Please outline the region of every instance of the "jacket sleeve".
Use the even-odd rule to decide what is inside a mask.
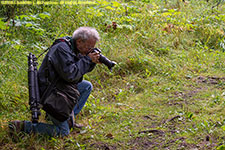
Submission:
[[[83,56],[83,57],[79,59],[75,59],[73,53],[67,45],[63,44],[59,44],[57,48],[53,54],[51,55],[50,60],[51,65],[53,65],[53,67],[60,77],[66,81],[71,82],[78,82],[82,77],[85,74],[93,69],[95,65],[94,64],[88,56]]]
[[[82,59],[84,57],[85,60],[86,58],[90,60],[91,61],[90,66],[88,70],[88,72],[91,72],[95,67],[96,65],[97,64],[92,62],[90,57],[88,56],[82,56],[80,53],[79,58]]]

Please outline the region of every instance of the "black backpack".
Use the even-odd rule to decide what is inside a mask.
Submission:
[[[56,119],[62,122],[68,119],[78,101],[78,99],[80,95],[79,91],[77,89],[76,84],[65,82],[64,81],[57,78],[55,82],[50,83],[41,98],[40,99],[39,90],[37,72],[37,66],[36,68],[37,62],[37,58],[31,53],[30,52],[28,59],[28,68],[29,66],[28,73],[29,95],[29,100],[30,108],[32,112],[32,121],[33,123],[37,123],[39,118],[40,112],[40,108],[42,107],[45,111]],[[38,58],[46,52],[54,45],[61,42],[66,42],[73,49],[72,38],[67,36],[67,37],[60,38],[55,40],[52,45],[41,54],[38,57]]]

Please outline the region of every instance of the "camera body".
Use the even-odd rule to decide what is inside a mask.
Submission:
[[[99,62],[100,62],[107,66],[109,70],[113,70],[112,69],[116,64],[117,63],[108,59],[108,58],[101,54],[101,50],[97,48],[93,48],[91,52],[89,53],[94,53],[95,52],[100,53],[100,55]]]

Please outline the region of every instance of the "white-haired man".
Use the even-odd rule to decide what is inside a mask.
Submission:
[[[78,102],[74,108],[73,112],[75,116],[79,113],[85,104],[90,94],[92,89],[92,85],[89,81],[83,80],[83,75],[93,70],[95,66],[99,61],[100,54],[96,52],[90,53],[97,43],[100,39],[99,34],[94,28],[88,27],[81,27],[75,30],[72,37],[61,38],[60,40],[56,40],[50,48],[43,61],[38,72],[39,83],[40,95],[43,96],[43,95],[50,84],[55,82],[55,80],[59,78],[59,79],[68,83],[69,82],[76,84],[76,86],[80,94]],[[64,121],[60,121],[55,118],[58,117],[53,114],[48,114],[48,116],[53,123],[54,124],[38,123],[33,123],[30,121],[14,121],[10,122],[9,126],[10,130],[17,133],[20,132],[31,133],[46,134],[50,136],[65,136],[69,134],[70,130],[69,119]]]

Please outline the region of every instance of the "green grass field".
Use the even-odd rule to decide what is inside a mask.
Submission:
[[[104,149],[141,150],[149,149],[194,150],[225,149],[225,114],[224,110],[225,104],[225,4],[224,0],[217,6],[217,0],[201,0],[197,1],[191,0],[187,1],[175,0],[110,1],[98,0],[96,4],[86,5],[34,5],[27,7],[29,5],[19,5],[14,9],[14,5],[0,5],[0,98],[0,149],[24,149],[28,150],[39,149],[43,150],[56,149]],[[118,63],[111,72],[103,65],[98,65],[94,71],[85,75],[85,79],[92,82],[94,89],[81,113],[76,118],[77,122],[86,125],[83,130],[72,130],[70,135],[64,138],[28,135],[16,142],[12,141],[8,134],[7,122],[13,120],[30,120],[31,115],[28,102],[27,65],[27,55],[31,52],[38,56],[58,37],[72,34],[74,30],[81,26],[88,26],[95,27],[101,35],[101,40],[97,45],[105,56]],[[44,117],[44,111],[42,111],[41,122],[45,122]],[[12,17],[7,20],[6,11]],[[39,61],[40,66],[43,56],[40,56]]]

